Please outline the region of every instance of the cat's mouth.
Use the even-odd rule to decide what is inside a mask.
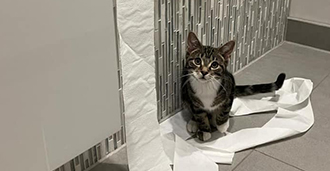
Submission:
[[[204,75],[204,76],[200,74],[194,73],[193,76],[196,80],[202,83],[205,83],[211,81],[210,77],[208,75]]]
[[[204,83],[211,81],[211,79],[208,79],[204,77],[199,77],[201,78],[196,78],[199,82]]]

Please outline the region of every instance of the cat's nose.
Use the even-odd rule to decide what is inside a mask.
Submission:
[[[208,74],[208,72],[206,71],[201,71],[202,75],[204,76]]]

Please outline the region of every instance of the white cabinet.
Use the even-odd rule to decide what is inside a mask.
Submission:
[[[30,1],[20,0],[1,0],[0,5],[0,136],[0,170],[13,171],[38,171],[53,170],[120,129],[120,120],[117,65],[113,9],[112,0],[104,0],[92,1],[88,0],[54,1],[34,0]]]

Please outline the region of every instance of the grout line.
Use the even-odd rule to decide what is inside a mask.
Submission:
[[[306,171],[298,167],[286,162],[276,158],[272,156],[260,151],[256,149],[255,150],[255,151],[267,156],[280,162],[295,168],[301,171]]]
[[[316,90],[317,87],[329,76],[330,76],[330,72],[316,85],[313,89],[313,91]]]
[[[251,155],[251,154],[254,150],[253,148],[250,153],[243,158],[232,170],[233,171],[244,161],[247,157]]]
[[[269,53],[273,51],[279,47],[285,43],[283,42],[287,42],[285,41],[283,41],[276,46],[271,49],[259,57],[254,60],[250,62],[246,65],[237,71],[233,73],[234,76],[238,74],[247,68],[251,65],[258,61],[262,58],[269,54]]]

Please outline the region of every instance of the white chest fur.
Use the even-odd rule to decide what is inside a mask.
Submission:
[[[190,79],[190,83],[195,93],[195,96],[199,98],[203,104],[205,110],[212,111],[218,107],[219,106],[212,106],[212,105],[217,94],[219,88],[219,84],[215,82],[207,81],[209,82],[202,82],[195,79]]]

